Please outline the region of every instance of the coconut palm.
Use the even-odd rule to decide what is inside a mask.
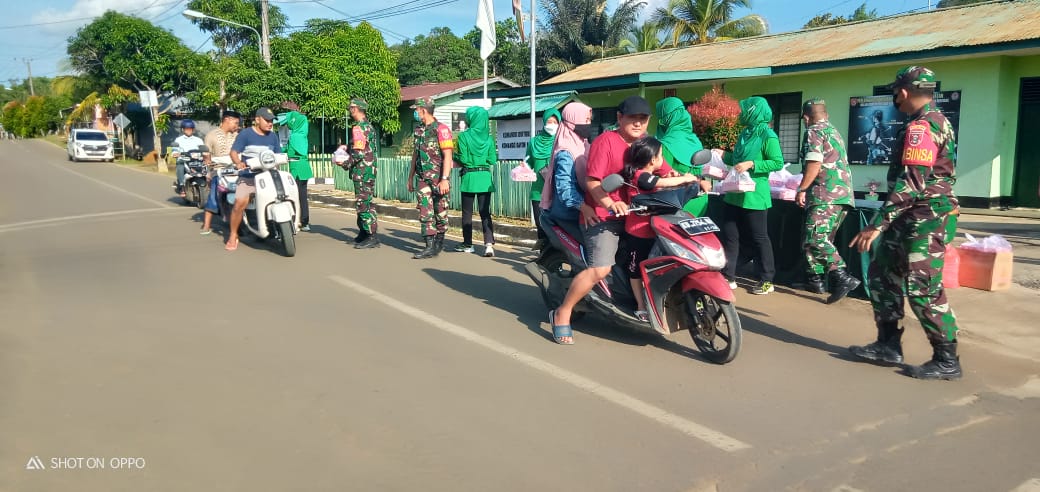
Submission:
[[[650,51],[661,49],[665,44],[661,39],[661,30],[659,26],[652,22],[648,21],[639,26],[631,29],[627,38],[622,40],[619,47],[630,53]]]
[[[700,44],[736,38],[756,36],[764,34],[769,30],[765,19],[756,14],[734,19],[732,14],[736,8],[751,8],[751,0],[670,0],[667,8],[659,8],[651,15],[651,20],[670,32],[670,44],[675,47],[687,44]]]
[[[546,14],[541,23],[541,30],[544,34],[539,49],[544,54],[545,66],[549,72],[560,73],[595,59],[623,53],[620,45],[635,24],[640,10],[647,4],[642,0],[622,0],[613,12],[607,13],[607,0],[540,0],[542,7]]]

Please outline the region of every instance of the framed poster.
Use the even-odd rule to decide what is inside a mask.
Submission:
[[[498,156],[499,160],[522,160],[526,157],[527,145],[531,137],[530,130],[530,119],[514,119],[512,120],[497,120],[497,134]],[[536,118],[536,128],[541,128],[541,118]]]
[[[846,139],[848,146],[847,152],[850,164],[875,165],[887,165],[891,163],[893,149],[901,144],[895,140],[906,118],[893,104],[891,94],[882,96],[867,96],[850,98],[848,135]],[[956,135],[958,130],[961,90],[935,92],[935,102],[938,107],[950,121]]]

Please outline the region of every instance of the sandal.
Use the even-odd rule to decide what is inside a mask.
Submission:
[[[230,251],[235,251],[237,248],[239,244],[239,240],[235,238],[233,243],[232,240],[228,240],[228,241],[225,246],[225,250]]]
[[[650,321],[649,316],[647,311],[638,311],[638,310],[633,312],[634,316],[641,321],[645,322],[649,322]]]
[[[212,233],[212,229],[202,229],[199,234],[202,235],[209,235]]]
[[[574,345],[572,326],[570,325],[555,325],[555,310],[549,310],[549,320],[552,327],[554,341],[559,344],[564,345]],[[563,337],[572,339],[568,342],[563,341]]]

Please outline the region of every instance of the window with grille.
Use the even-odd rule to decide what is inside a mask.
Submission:
[[[761,95],[767,102],[772,110],[774,115],[772,126],[779,138],[784,161],[789,163],[798,162],[799,158],[801,134],[801,112],[802,94],[799,92],[789,93]]]

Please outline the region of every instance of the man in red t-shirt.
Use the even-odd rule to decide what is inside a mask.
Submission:
[[[650,104],[641,96],[630,96],[620,103],[617,113],[618,128],[602,134],[593,141],[588,154],[585,202],[592,210],[587,213],[583,212],[582,221],[585,226],[585,246],[588,253],[589,267],[574,277],[562,304],[548,314],[553,330],[554,340],[561,344],[573,344],[573,339],[570,320],[574,306],[590,292],[595,285],[609,275],[614,264],[620,237],[624,230],[624,217],[629,209],[622,199],[621,190],[608,193],[602,188],[602,179],[611,174],[620,173],[624,166],[624,154],[630,144],[645,135],[651,112]],[[588,137],[592,125],[576,125],[575,133]],[[674,175],[673,171],[666,162],[657,173],[665,176]]]

